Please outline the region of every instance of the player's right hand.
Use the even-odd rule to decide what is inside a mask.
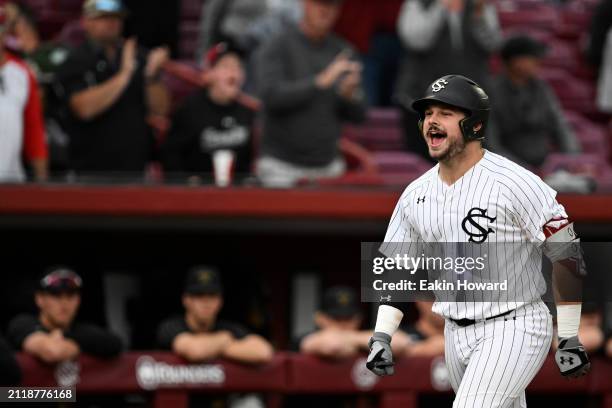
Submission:
[[[560,370],[562,376],[573,378],[581,377],[589,372],[591,365],[587,354],[583,346],[580,342],[577,336],[566,338],[560,338],[558,347],[555,356],[555,360]]]
[[[394,365],[391,347],[391,337],[387,334],[379,332],[374,332],[373,336],[370,339],[368,344],[370,349],[370,353],[367,359],[366,366],[372,372],[379,376],[394,375]]]

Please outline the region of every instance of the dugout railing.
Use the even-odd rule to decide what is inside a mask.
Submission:
[[[32,387],[75,386],[78,395],[101,394],[150,394],[153,408],[171,407],[178,408],[187,407],[189,395],[193,393],[208,393],[257,392],[265,395],[268,408],[281,407],[284,396],[292,394],[328,394],[378,395],[380,408],[402,407],[407,408],[418,408],[418,394],[449,393],[450,389],[442,357],[401,359],[396,366],[396,375],[384,378],[375,377],[364,368],[365,357],[341,361],[324,361],[314,357],[291,353],[277,353],[270,364],[259,366],[250,366],[224,361],[212,361],[200,364],[190,364],[171,353],[159,352],[128,352],[115,359],[102,360],[83,355],[76,361],[53,366],[45,364],[26,354],[19,353],[17,357],[23,373],[23,385]],[[594,359],[591,373],[586,377],[577,380],[569,381],[560,376],[551,355],[528,389],[528,392],[547,395],[572,394],[601,396],[601,408],[612,408],[612,361],[599,358]]]

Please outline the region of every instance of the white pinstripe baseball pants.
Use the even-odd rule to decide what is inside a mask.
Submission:
[[[552,317],[544,302],[536,302],[520,307],[506,316],[462,327],[447,319],[445,326],[445,358],[450,377],[451,384],[456,394],[452,408],[526,408],[525,389],[540,369],[549,351],[553,334]]]

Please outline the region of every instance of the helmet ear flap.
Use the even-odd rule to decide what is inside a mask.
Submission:
[[[484,138],[485,123],[472,116],[470,116],[460,120],[459,124],[464,140],[468,141],[475,140],[483,140]],[[474,126],[479,123],[481,123],[481,128],[478,130],[474,130]]]

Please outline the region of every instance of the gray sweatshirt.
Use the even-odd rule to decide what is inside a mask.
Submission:
[[[312,42],[295,26],[291,26],[283,33],[262,46],[256,56],[256,85],[264,106],[264,122],[261,155],[269,156],[298,165],[310,167],[320,167],[329,164],[339,155],[338,146],[343,120],[358,122],[365,120],[365,107],[361,99],[348,100],[338,95],[336,87],[326,90],[319,89],[315,84],[315,77],[330,64],[341,51],[351,47],[346,42],[335,36],[331,35],[319,43]]]

